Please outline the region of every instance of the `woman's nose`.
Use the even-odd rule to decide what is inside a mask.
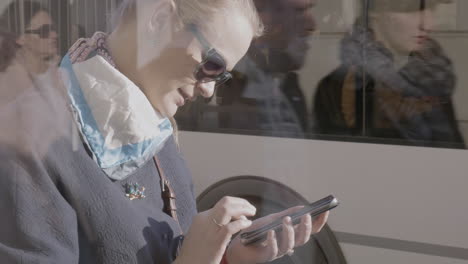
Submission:
[[[216,82],[212,81],[213,82],[198,82],[196,85],[196,89],[197,93],[206,98],[212,97],[214,93],[215,87]]]
[[[58,39],[58,35],[57,31],[53,30],[49,32],[49,34],[48,38],[56,40],[54,39]]]
[[[421,28],[426,31],[431,31],[434,29],[435,19],[434,14],[434,10],[430,9],[425,9],[427,10],[422,11],[421,16]]]
[[[305,30],[310,34],[314,33],[316,31],[317,27],[316,21],[313,12],[312,14],[312,10],[308,10],[306,14],[305,13],[304,22]]]

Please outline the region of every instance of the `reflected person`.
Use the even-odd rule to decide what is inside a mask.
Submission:
[[[211,129],[231,130],[264,135],[299,137],[304,137],[304,133],[308,128],[308,117],[306,107],[305,98],[299,84],[296,72],[303,67],[306,54],[309,48],[309,37],[315,30],[315,23],[312,11],[316,1],[312,0],[255,0],[254,2],[266,29],[264,35],[254,40],[251,45],[246,56],[239,63],[234,70],[232,80],[218,87],[216,95],[220,100],[218,107],[199,107],[207,111],[218,111],[218,122],[212,122],[207,126],[200,125],[194,129],[204,130],[211,125]]]
[[[363,16],[358,19],[350,33],[346,34],[341,43],[341,66],[320,81],[315,95],[313,106],[317,132],[330,135],[355,136],[375,137],[393,139],[404,144],[431,146],[442,144],[454,147],[463,147],[464,143],[457,124],[452,99],[456,83],[453,63],[444,52],[441,46],[430,34],[433,29],[435,8],[444,1],[438,0],[416,1],[394,0],[376,0],[370,2],[368,21]]]
[[[30,1],[13,1],[6,8],[1,16],[0,33],[0,116],[1,122],[0,145],[14,145],[18,149],[24,150],[27,145],[26,141],[20,139],[18,131],[29,132],[28,139],[35,144],[36,154],[41,155],[47,151],[52,141],[60,135],[70,132],[64,124],[64,115],[54,113],[64,113],[62,108],[66,103],[62,100],[64,92],[60,90],[60,76],[57,65],[58,60],[57,49],[57,32],[48,10],[38,2]],[[28,124],[27,127],[19,127],[20,121]],[[44,133],[36,133],[32,127],[38,128]]]
[[[4,87],[1,92],[2,96],[1,101],[6,102],[11,100],[24,90],[32,87],[32,82],[46,83],[55,78],[56,71],[58,60],[57,32],[47,9],[38,2],[30,1],[14,1],[7,6],[0,18],[1,23],[0,28],[1,43],[0,58],[0,79]]]

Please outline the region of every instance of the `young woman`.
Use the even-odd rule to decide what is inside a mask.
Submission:
[[[465,147],[458,128],[451,98],[455,88],[456,78],[451,60],[447,57],[439,43],[430,36],[434,23],[434,11],[436,6],[446,1],[432,0],[408,1],[370,0],[368,19],[360,18],[350,33],[343,39],[341,47],[341,66],[322,80],[319,85],[314,100],[314,106],[317,132],[325,134],[334,135],[349,135],[395,139],[405,144],[432,146]]]
[[[2,101],[10,100],[24,90],[32,87],[32,82],[44,82],[50,78],[55,72],[58,61],[57,48],[57,32],[47,9],[37,2],[29,1],[14,1],[5,8],[0,18],[1,23],[0,30],[0,80],[3,86],[16,86],[16,89],[8,89],[9,94],[6,94],[6,89],[2,89]]]
[[[3,12],[0,19],[2,22],[0,33],[2,37],[2,49],[0,65],[0,71],[5,71],[7,67],[15,63],[20,63],[31,72],[38,74],[43,73],[55,62],[57,62],[57,31],[47,9],[37,2],[31,1],[22,1],[22,5],[19,1],[13,1]]]
[[[283,218],[283,231],[277,234],[270,232],[265,242],[260,245],[245,247],[233,235],[242,230],[252,229],[299,209],[297,207],[253,221],[246,219],[255,215],[256,209],[244,199],[230,197],[222,198],[212,209],[197,214],[190,175],[177,145],[170,119],[181,105],[199,95],[207,97],[212,96],[215,84],[229,78],[229,72],[246,52],[252,39],[261,33],[261,25],[251,0],[157,0],[135,1],[124,1],[116,20],[117,26],[110,35],[98,32],[90,39],[80,39],[70,50],[61,63],[68,94],[63,99],[64,111],[50,111],[51,117],[68,115],[69,124],[49,122],[46,131],[29,128],[21,119],[16,119],[13,142],[24,146],[18,149],[11,142],[0,149],[0,207],[4,216],[0,222],[0,260],[5,263],[26,262],[65,263],[218,263],[263,263],[293,253],[295,248],[307,242],[311,234],[320,230],[326,222],[328,214],[323,214],[312,223],[310,215],[302,217],[300,224],[294,226],[288,216]],[[37,141],[28,136],[32,134],[57,134],[45,153],[34,148]],[[71,129],[69,133],[51,133],[64,128]],[[20,116],[37,114],[23,110]]]
[[[0,115],[2,119],[0,142],[4,145],[15,145],[15,149],[26,149],[27,143],[18,137],[18,131],[24,130],[30,132],[32,127],[39,128],[48,133],[30,133],[28,137],[35,145],[35,149],[40,152],[45,152],[53,140],[57,135],[48,129],[49,125],[48,121],[53,121],[56,125],[65,121],[50,114],[58,111],[63,112],[63,107],[60,100],[56,100],[59,95],[63,98],[64,90],[61,86],[60,75],[58,70],[57,41],[57,35],[54,24],[47,9],[38,2],[30,1],[14,1],[4,9],[0,19]],[[28,123],[27,127],[18,127],[19,123]]]

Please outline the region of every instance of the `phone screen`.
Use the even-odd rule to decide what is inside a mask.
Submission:
[[[300,222],[300,218],[304,215],[309,214],[313,217],[332,209],[338,206],[339,202],[332,194],[326,197],[310,204],[306,206],[302,209],[290,215],[293,224],[297,224]],[[266,239],[267,232],[271,230],[280,231],[282,226],[282,219],[285,217],[280,217],[274,221],[252,231],[246,232],[241,234],[241,242],[245,245],[249,245],[262,242]]]

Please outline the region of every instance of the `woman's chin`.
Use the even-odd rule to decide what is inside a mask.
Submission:
[[[169,105],[165,105],[159,109],[158,110],[162,116],[169,118],[173,117],[176,113],[178,109],[178,106],[175,104],[167,104]]]

